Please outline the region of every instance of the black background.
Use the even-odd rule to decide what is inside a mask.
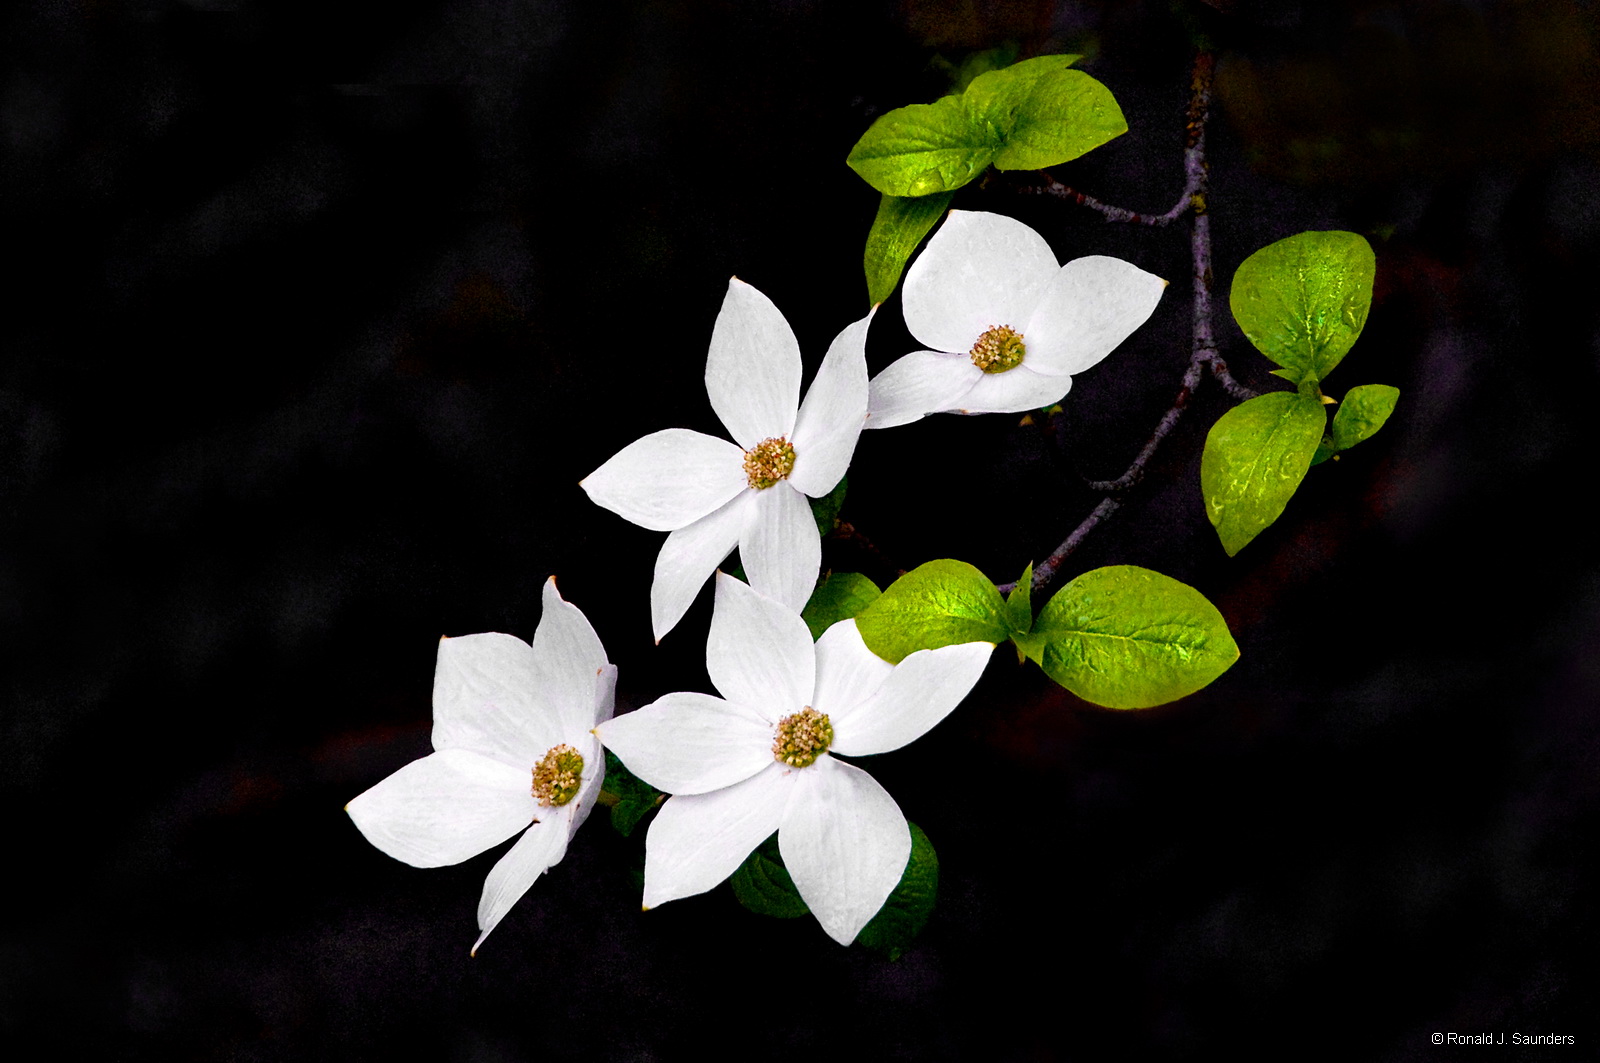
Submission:
[[[942,900],[924,937],[897,963],[832,944],[811,919],[780,923],[744,913],[727,889],[638,913],[640,839],[621,840],[599,816],[469,960],[487,855],[450,869],[415,871],[370,848],[340,810],[348,799],[427,750],[436,638],[490,629],[532,636],[547,575],[588,614],[620,669],[621,706],[704,685],[706,596],[658,649],[649,636],[647,586],[660,538],[588,503],[576,481],[638,435],[676,425],[720,433],[700,382],[711,326],[730,273],[764,290],[790,318],[813,372],[830,337],[866,309],[859,250],[877,198],[841,161],[876,114],[941,93],[946,60],[1011,39],[1029,53],[1074,50],[1121,101],[1132,131],[1056,175],[1132,209],[1163,211],[1178,192],[1190,42],[1166,3],[789,2],[74,2],[8,8],[0,92],[6,306],[0,380],[5,787],[12,900],[0,952],[0,1020],[11,1041],[39,1032],[58,1053],[113,1059],[657,1060],[691,1058],[1059,1059],[1333,1051],[1343,1058],[1434,1059],[1433,1032],[1566,1033],[1593,1045],[1594,851],[1600,820],[1592,409],[1600,366],[1600,80],[1592,3],[1239,4],[1193,8],[1220,44],[1211,150],[1219,340],[1241,381],[1276,386],[1226,313],[1227,278],[1250,251],[1302,229],[1351,228],[1374,242],[1379,276],[1367,331],[1327,388],[1390,382],[1404,393],[1390,426],[1342,460],[1315,469],[1283,518],[1233,560],[1218,548],[1197,493],[1200,441],[1227,401],[1208,384],[1130,502],[1068,565],[1143,564],[1194,584],[1227,615],[1243,657],[1207,691],[1147,713],[1099,711],[998,653],[969,701],[923,741],[867,764],[940,849]],[[1081,480],[1118,474],[1170,402],[1188,355],[1187,229],[1128,229],[1001,181],[962,191],[955,205],[1014,214],[1044,231],[1062,257],[1112,253],[1174,280],[1151,322],[1075,386],[1054,436],[1006,417],[942,418],[862,437],[845,512],[897,566],[958,555],[1003,581],[1047,553],[1095,502]],[[911,348],[893,298],[872,326],[873,369]],[[849,543],[829,542],[824,563],[889,579],[894,571]]]

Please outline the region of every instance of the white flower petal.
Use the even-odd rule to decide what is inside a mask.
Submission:
[[[875,308],[867,316],[842,330],[831,344],[801,406],[791,442],[795,450],[795,463],[789,479],[795,487],[816,498],[831,492],[847,470],[866,417],[868,389],[865,340]]]
[[[798,343],[785,318],[765,294],[735,277],[730,280],[729,288],[714,326],[706,368],[706,385],[711,404],[734,440],[746,451],[767,438],[790,436],[794,428],[799,399],[802,364]]]
[[[971,414],[1024,412],[1052,405],[1062,399],[1071,387],[1071,376],[1045,376],[1033,371],[1025,363],[1010,370],[993,374],[980,373],[980,378],[955,407],[945,411]]]
[[[597,724],[613,717],[615,705],[615,692],[617,677],[617,666],[608,664],[597,678],[593,715],[590,724]]]
[[[485,633],[440,639],[433,690],[433,744],[436,750],[468,749],[529,770],[546,751],[561,740],[558,716],[543,694],[543,683],[531,646],[516,637],[501,633]]]
[[[872,379],[869,385],[869,411],[865,426],[869,429],[894,427],[916,421],[930,413],[955,408],[985,374],[972,363],[969,355],[921,351],[902,356]]]
[[[479,935],[470,952],[474,955],[485,939],[512,907],[529,889],[540,874],[560,861],[565,853],[569,837],[567,808],[541,809],[539,818],[497,862],[487,876],[478,908]]]
[[[462,749],[448,749],[410,763],[351,801],[345,809],[366,838],[384,853],[417,867],[435,867],[458,863],[501,842],[529,825],[538,806],[531,792],[531,765],[521,771],[494,759]]]
[[[665,429],[635,440],[579,483],[593,501],[636,524],[655,531],[674,531],[713,512],[748,486],[742,449],[724,440],[685,429]]]
[[[736,547],[755,503],[754,493],[747,488],[720,509],[669,535],[657,558],[651,590],[652,629],[657,644],[682,619],[707,579]]]
[[[568,812],[567,831],[570,838],[590,815],[597,803],[604,784],[606,769],[604,750],[597,736],[591,733],[574,739],[571,743],[577,748],[584,763],[579,791],[565,808]],[[614,673],[615,666],[609,666]]]
[[[779,850],[798,891],[830,937],[847,946],[880,909],[903,875],[911,852],[911,836],[904,816],[891,796],[866,772],[825,755],[809,768],[796,770],[796,787],[785,811],[779,835]]]
[[[1106,256],[1088,256],[1071,261],[1062,267],[1046,289],[1031,317],[1020,327],[1026,348],[1025,367],[1050,375],[1076,374],[1098,363],[1151,316],[1168,282],[1127,262]]]
[[[756,492],[740,538],[741,558],[752,587],[797,612],[804,607],[816,585],[821,563],[821,538],[813,512],[805,495],[784,481],[768,489]]]
[[[734,786],[700,795],[672,796],[659,810],[647,833],[643,907],[647,910],[669,901],[705,892],[725,880],[760,843],[780,828],[795,779],[791,771],[772,761],[763,772]]]
[[[811,706],[833,719],[837,713],[862,703],[881,686],[894,670],[894,666],[873,654],[866,646],[860,635],[854,619],[846,619],[830,626],[816,642],[815,649],[817,661],[815,691]]]
[[[869,755],[897,749],[920,737],[949,714],[974,686],[986,666],[994,646],[987,642],[976,642],[914,652],[894,667],[891,675],[865,700],[828,713],[835,733],[831,751],[846,755]]]
[[[919,342],[935,350],[967,354],[984,330],[1005,325],[1021,330],[1059,266],[1046,240],[1025,224],[1005,216],[983,212],[952,211],[907,272],[901,296],[907,328]]]
[[[560,596],[553,575],[544,585],[541,618],[535,632],[532,647],[535,663],[543,675],[545,696],[557,713],[562,740],[570,741],[572,736],[586,733],[594,724],[596,683],[609,662],[598,637],[582,611]]]
[[[697,794],[729,786],[751,777],[773,762],[774,726],[752,708],[701,693],[681,692],[667,694],[653,703],[596,726],[599,740],[614,752],[633,773],[657,789],[674,794]]]
[[[770,724],[805,707],[815,687],[815,649],[808,630],[797,611],[759,593],[726,573],[718,573],[715,606],[707,644],[707,669],[712,682],[726,699],[759,711]]]

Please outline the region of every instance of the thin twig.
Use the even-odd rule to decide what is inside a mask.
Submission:
[[[1114,513],[1122,504],[1114,498],[1109,497],[1102,500],[1057,549],[1044,561],[1034,568],[1033,587],[1037,589],[1048,583],[1061,563],[1100,522]],[[996,586],[1002,595],[1009,595],[1017,584],[1013,582]]]
[[[1192,207],[1194,188],[1187,184],[1174,206],[1162,214],[1144,214],[1106,203],[1060,182],[1044,171],[1040,171],[1048,180],[1048,184],[1019,186],[1018,190],[1024,193],[1048,195],[1072,201],[1102,215],[1107,221],[1137,224],[1154,227],[1164,227],[1176,220]]]
[[[1213,376],[1223,386],[1230,396],[1241,402],[1258,396],[1260,393],[1238,383],[1232,376],[1223,360],[1219,357],[1213,356],[1209,361],[1209,367]]]
[[[1103,481],[1091,481],[1087,484],[1091,490],[1108,493],[1120,492],[1137,483],[1143,478],[1146,465],[1162,442],[1177,424],[1201,378],[1203,361],[1191,357],[1191,361],[1185,373],[1182,386],[1169,409],[1163,416],[1151,436],[1127,470],[1116,479]]]
[[[1186,130],[1184,197],[1166,214],[1151,217],[1111,206],[1052,181],[1049,187],[1026,189],[1069,197],[1112,220],[1159,226],[1167,225],[1190,209],[1194,213],[1191,235],[1193,301],[1191,356],[1177,397],[1127,470],[1116,479],[1090,482],[1091,489],[1109,494],[1120,492],[1139,482],[1149,461],[1180,419],[1207,368],[1232,397],[1243,400],[1256,394],[1234,380],[1219,356],[1212,329],[1212,277],[1208,203],[1208,168],[1205,155],[1205,139],[1214,62],[1212,54],[1200,51],[1195,60]],[[1115,512],[1121,503],[1107,496],[1042,563],[1034,568],[1032,583],[1035,590],[1048,584],[1062,563],[1100,522]]]

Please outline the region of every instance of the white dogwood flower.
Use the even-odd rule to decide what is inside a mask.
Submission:
[[[433,691],[433,754],[408,764],[350,802],[345,808],[366,839],[387,854],[419,868],[456,864],[524,832],[488,873],[478,910],[479,933],[473,952],[542,872],[562,860],[570,838],[592,810],[604,779],[605,760],[592,728],[612,715],[616,672],[583,612],[560,597],[553,576],[544,587],[542,615],[531,646],[510,634],[488,633],[440,639]]]
[[[644,908],[706,891],[730,876],[757,846],[776,830],[780,853],[800,895],[832,939],[848,945],[885,902],[905,870],[912,846],[908,825],[892,797],[868,773],[835,757],[876,754],[899,748],[927,732],[961,701],[980,677],[994,644],[977,642],[915,652],[893,667],[867,650],[852,619],[834,624],[814,643],[796,612],[720,572],[707,651],[708,674],[722,696],[676,692],[596,728],[601,740],[641,779],[673,795],[661,808],[647,833]]]
[[[806,497],[826,496],[845,475],[867,412],[867,375],[864,344],[871,313],[843,330],[832,342],[802,405],[799,399],[802,362],[798,344],[789,324],[768,297],[733,277],[713,329],[705,379],[711,403],[734,442],[683,429],[668,429],[643,437],[623,449],[580,483],[594,502],[645,528],[670,533],[658,556],[651,591],[652,628],[657,642],[683,617],[704,581],[737,546],[752,586],[799,611],[810,596],[821,565],[820,535]]]
[[[1020,221],[992,213],[953,211],[906,273],[902,295],[905,322],[914,339],[930,348],[903,356],[871,380],[867,429],[907,424],[934,412],[1020,412],[1054,404],[1069,391],[1072,376],[1100,362],[1151,315],[1167,282],[1115,257],[1087,256],[1060,266],[1045,239]]]

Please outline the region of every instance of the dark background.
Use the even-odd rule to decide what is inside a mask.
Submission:
[[[1226,314],[1227,278],[1251,250],[1307,228],[1362,231],[1378,252],[1377,294],[1365,334],[1327,388],[1390,382],[1404,393],[1390,426],[1339,462],[1316,468],[1281,520],[1233,560],[1218,547],[1198,497],[1199,443],[1227,400],[1209,383],[1128,504],[1067,567],[1141,563],[1194,584],[1224,611],[1243,654],[1208,690],[1160,710],[1123,714],[1089,707],[1000,652],[963,708],[917,745],[867,763],[940,849],[942,900],[923,938],[897,963],[830,942],[812,920],[760,920],[726,890],[638,913],[640,850],[597,817],[470,960],[486,855],[451,869],[415,871],[369,847],[340,810],[348,799],[427,750],[436,638],[491,629],[532,636],[547,575],[588,614],[619,668],[622,706],[701,688],[708,594],[658,649],[650,639],[646,588],[661,538],[588,503],[576,481],[638,435],[674,424],[719,433],[700,382],[711,327],[730,273],[764,290],[790,318],[812,373],[831,336],[866,308],[859,253],[877,198],[841,161],[876,114],[944,91],[946,61],[1010,39],[1029,53],[1072,50],[1119,98],[1133,130],[1056,175],[1132,209],[1163,211],[1177,195],[1191,44],[1168,4],[921,2],[307,2],[78,0],[7,8],[0,82],[6,306],[0,377],[4,787],[12,900],[0,948],[0,1029],[43,1035],[58,1058],[444,1060],[761,1058],[1046,1059],[1325,1052],[1357,1059],[1453,1059],[1432,1032],[1573,1033],[1575,1049],[1478,1049],[1504,1059],[1593,1052],[1594,852],[1600,829],[1600,617],[1591,455],[1600,340],[1600,42],[1593,3],[1249,4],[1182,9],[1216,35],[1220,60],[1211,146],[1219,340],[1241,381],[1276,386]],[[1007,417],[945,418],[862,437],[845,512],[897,566],[954,554],[1005,580],[1048,552],[1095,502],[1081,481],[1120,473],[1175,393],[1188,348],[1188,231],[1113,227],[1071,205],[1014,194],[1010,179],[961,192],[956,206],[1012,213],[1044,231],[1062,257],[1114,253],[1175,281],[1149,324],[1075,386],[1053,435]],[[894,298],[878,314],[868,351],[875,371],[911,347]],[[830,541],[824,563],[891,579],[881,559]]]

